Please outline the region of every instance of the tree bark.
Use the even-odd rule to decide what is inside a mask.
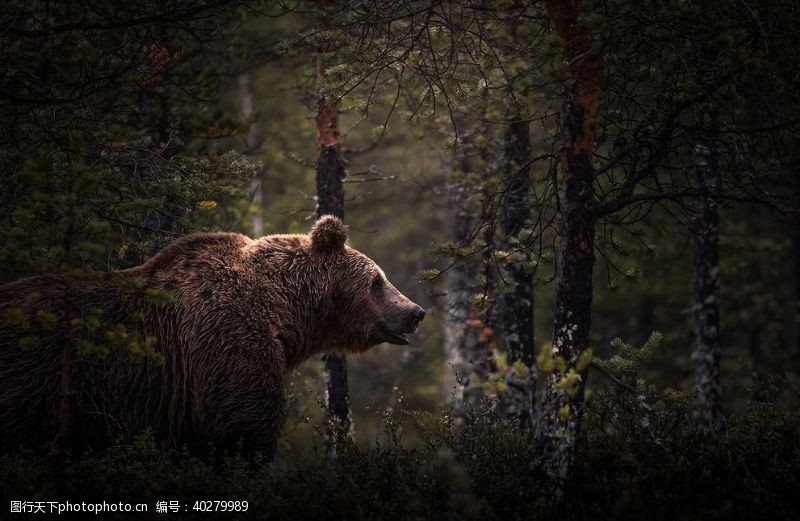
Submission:
[[[259,142],[255,123],[251,121],[254,111],[254,107],[251,76],[249,72],[245,72],[239,76],[238,80],[242,114],[246,120],[250,121],[248,127],[246,138],[246,147],[245,154],[250,155],[255,153],[259,147]],[[250,189],[253,194],[253,199],[252,203],[254,207],[251,220],[252,234],[254,238],[261,237],[264,233],[264,214],[263,171],[259,171],[259,175],[250,181]]]
[[[317,195],[317,216],[332,215],[344,220],[344,194],[343,181],[345,174],[344,164],[341,153],[341,140],[339,130],[339,109],[337,103],[330,103],[320,91],[316,121],[316,131],[318,150],[316,173]],[[345,433],[352,437],[354,429],[350,409],[348,385],[346,355],[333,353],[322,356],[324,361],[325,403],[327,418],[337,424],[333,432],[329,432],[329,446],[335,448],[337,440],[337,433]],[[321,52],[317,59],[316,72],[319,83],[325,74]],[[327,2],[320,2],[320,9],[330,8]],[[323,17],[322,26],[326,25]]]
[[[800,218],[795,217],[795,230],[793,238],[794,274],[794,295],[795,299],[794,306],[794,323],[795,345],[794,356],[789,358],[793,361],[792,371],[800,371]],[[800,200],[800,154],[792,153],[789,160],[789,168],[795,183],[794,192],[796,202]]]
[[[795,338],[794,371],[800,371],[800,317],[800,289],[800,222],[797,221],[793,240],[794,256],[795,299],[795,313],[794,317],[795,325]]]
[[[446,273],[445,315],[444,321],[445,385],[446,400],[452,400],[457,413],[461,414],[460,406],[464,399],[465,379],[469,372],[469,362],[465,360],[463,347],[466,333],[466,325],[470,310],[471,288],[468,266],[463,259],[458,259]],[[466,241],[469,233],[467,201],[467,192],[462,183],[452,180],[449,192],[449,216],[451,232],[451,240],[455,243],[460,244]]]
[[[764,353],[761,341],[763,333],[763,326],[759,323],[750,328],[747,334],[747,347],[752,360],[752,370],[754,378],[754,386],[753,399],[757,402],[766,403],[770,401],[770,396],[769,387],[767,383],[767,376],[765,370],[765,362]]]
[[[566,90],[560,116],[561,168],[559,179],[559,240],[556,257],[557,278],[553,341],[554,354],[565,359],[567,372],[575,371],[578,358],[589,346],[596,214],[592,186],[595,175],[593,156],[594,136],[589,124],[597,113],[599,101],[600,74],[593,56],[590,35],[578,22],[578,0],[547,0],[548,14],[556,31],[565,43],[564,55],[572,76],[572,83]],[[565,483],[571,473],[575,442],[583,404],[586,370],[582,368],[578,375],[578,385],[571,393],[558,385],[564,376],[556,373],[549,375],[538,411],[533,443],[532,468],[543,479],[545,487],[557,500],[562,498]]]
[[[483,384],[490,378],[492,365],[491,342],[493,338],[491,330],[473,307],[473,295],[478,290],[471,272],[471,259],[454,259],[454,265],[446,272],[446,289],[444,331],[446,399],[451,401],[454,416],[462,420],[466,419],[470,410],[478,408],[485,395]],[[475,167],[471,161],[471,155],[476,152],[471,134],[466,130],[462,135],[462,142],[454,158],[449,194],[451,240],[458,245],[466,244],[469,240],[474,220],[470,188],[459,179],[459,174],[474,171]]]
[[[505,202],[502,221],[503,245],[514,257],[507,270],[511,277],[507,287],[497,299],[502,305],[503,313],[498,323],[507,342],[507,346],[511,361],[521,360],[528,366],[533,366],[535,360],[533,318],[533,306],[534,298],[533,277],[525,265],[527,258],[520,248],[519,242],[520,234],[530,215],[530,203],[528,199],[530,186],[529,172],[530,148],[529,123],[521,120],[520,114],[515,114],[515,120],[508,127],[505,142],[505,162],[504,169],[508,175]]]
[[[502,168],[506,179],[504,188],[505,193],[501,223],[503,239],[500,248],[510,254],[502,279],[498,283],[494,300],[492,326],[507,355],[510,368],[507,375],[508,387],[501,400],[505,416],[522,427],[529,427],[532,416],[532,400],[535,383],[534,288],[533,276],[526,265],[529,257],[519,244],[520,233],[530,215],[529,188],[530,135],[529,125],[517,111],[512,111],[512,121],[507,127],[504,142],[504,154]],[[517,362],[523,363],[526,369],[523,375],[513,368]]]
[[[701,425],[717,430],[722,426],[720,363],[721,348],[719,338],[719,277],[718,234],[719,218],[716,198],[719,188],[719,178],[717,154],[712,135],[703,131],[698,137],[695,146],[695,181],[701,194],[698,214],[691,220],[690,227],[693,237],[693,261],[692,310],[694,337],[692,364],[697,403],[695,417]],[[710,113],[711,128],[716,128],[716,116]]]

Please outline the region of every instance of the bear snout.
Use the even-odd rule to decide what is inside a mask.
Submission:
[[[409,341],[406,335],[415,333],[419,326],[425,315],[425,310],[421,307],[413,303],[410,310],[406,309],[395,315],[395,319],[381,324],[382,337],[382,341],[400,345],[408,345]],[[390,325],[394,322],[394,326]]]
[[[412,310],[412,314],[411,318],[414,332],[418,329],[419,325],[424,318],[426,313],[424,309],[418,305],[415,305],[414,309]]]

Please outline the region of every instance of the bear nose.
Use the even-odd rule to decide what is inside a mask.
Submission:
[[[415,325],[415,327],[419,325],[419,324],[424,318],[425,314],[426,314],[424,309],[419,306],[416,306],[414,310],[412,312],[412,317],[414,321]]]

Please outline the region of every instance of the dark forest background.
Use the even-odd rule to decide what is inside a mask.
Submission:
[[[0,282],[48,272],[89,279],[140,263],[172,240],[191,231],[220,230],[249,234],[306,233],[324,204],[343,210],[352,245],[377,261],[397,288],[429,311],[410,347],[382,345],[346,362],[353,439],[336,431],[337,393],[324,393],[322,373],[341,374],[341,365],[320,359],[307,362],[288,379],[293,411],[275,463],[264,467],[233,458],[220,468],[184,454],[162,454],[145,438],[68,464],[67,477],[52,483],[47,456],[3,455],[1,495],[38,495],[58,486],[98,497],[195,497],[202,493],[249,498],[265,518],[312,514],[324,518],[517,518],[565,512],[571,517],[740,518],[797,516],[798,415],[800,353],[799,84],[800,5],[793,2],[571,0],[438,2],[368,1],[270,2],[145,0],[141,2],[6,2],[0,20]],[[128,349],[134,357],[158,356],[150,342],[117,337],[106,345],[82,344],[75,356],[102,356],[110,349]],[[317,192],[324,177],[342,181],[342,191]]]

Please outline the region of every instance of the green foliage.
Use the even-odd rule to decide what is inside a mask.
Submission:
[[[113,0],[84,6],[69,3],[11,2],[3,12],[2,26],[15,28],[0,46],[0,68],[6,71],[0,113],[3,119],[0,170],[0,282],[41,274],[59,274],[72,281],[106,280],[114,270],[137,264],[174,237],[229,221],[237,203],[245,197],[245,187],[261,166],[235,151],[220,152],[212,140],[235,132],[236,122],[209,108],[220,103],[219,82],[237,66],[230,54],[236,50],[229,39],[240,6],[235,1],[220,5],[210,1],[194,9],[148,1],[133,5]],[[6,323],[33,333],[22,338],[20,348],[36,348],[39,334],[63,327],[79,356],[101,356],[118,349],[137,357],[160,358],[154,338],[141,338],[133,324],[106,323],[100,310],[80,310],[82,317],[65,301],[63,316],[32,303],[28,311],[3,310]],[[147,298],[159,307],[172,299],[164,292],[148,291]],[[117,276],[120,285],[134,290],[136,281]],[[131,312],[134,323],[141,309]]]
[[[161,307],[165,306],[173,301],[175,297],[173,292],[167,290],[155,288],[150,288],[145,291],[145,295],[147,299],[157,307]]]
[[[436,279],[440,277],[442,273],[442,271],[438,269],[434,268],[428,268],[430,269],[420,270],[419,275],[420,280],[427,281],[431,281]]]
[[[552,343],[546,343],[540,351],[536,361],[538,369],[544,374],[555,373],[553,372],[563,373],[567,367],[567,361],[561,356],[557,354],[553,347]]]
[[[620,338],[616,338],[611,341],[611,346],[617,349],[619,352],[606,362],[611,369],[617,371],[626,371],[637,372],[643,362],[651,358],[656,351],[663,338],[662,334],[656,331],[652,333],[648,340],[640,347],[636,347],[630,344],[623,342]]]

